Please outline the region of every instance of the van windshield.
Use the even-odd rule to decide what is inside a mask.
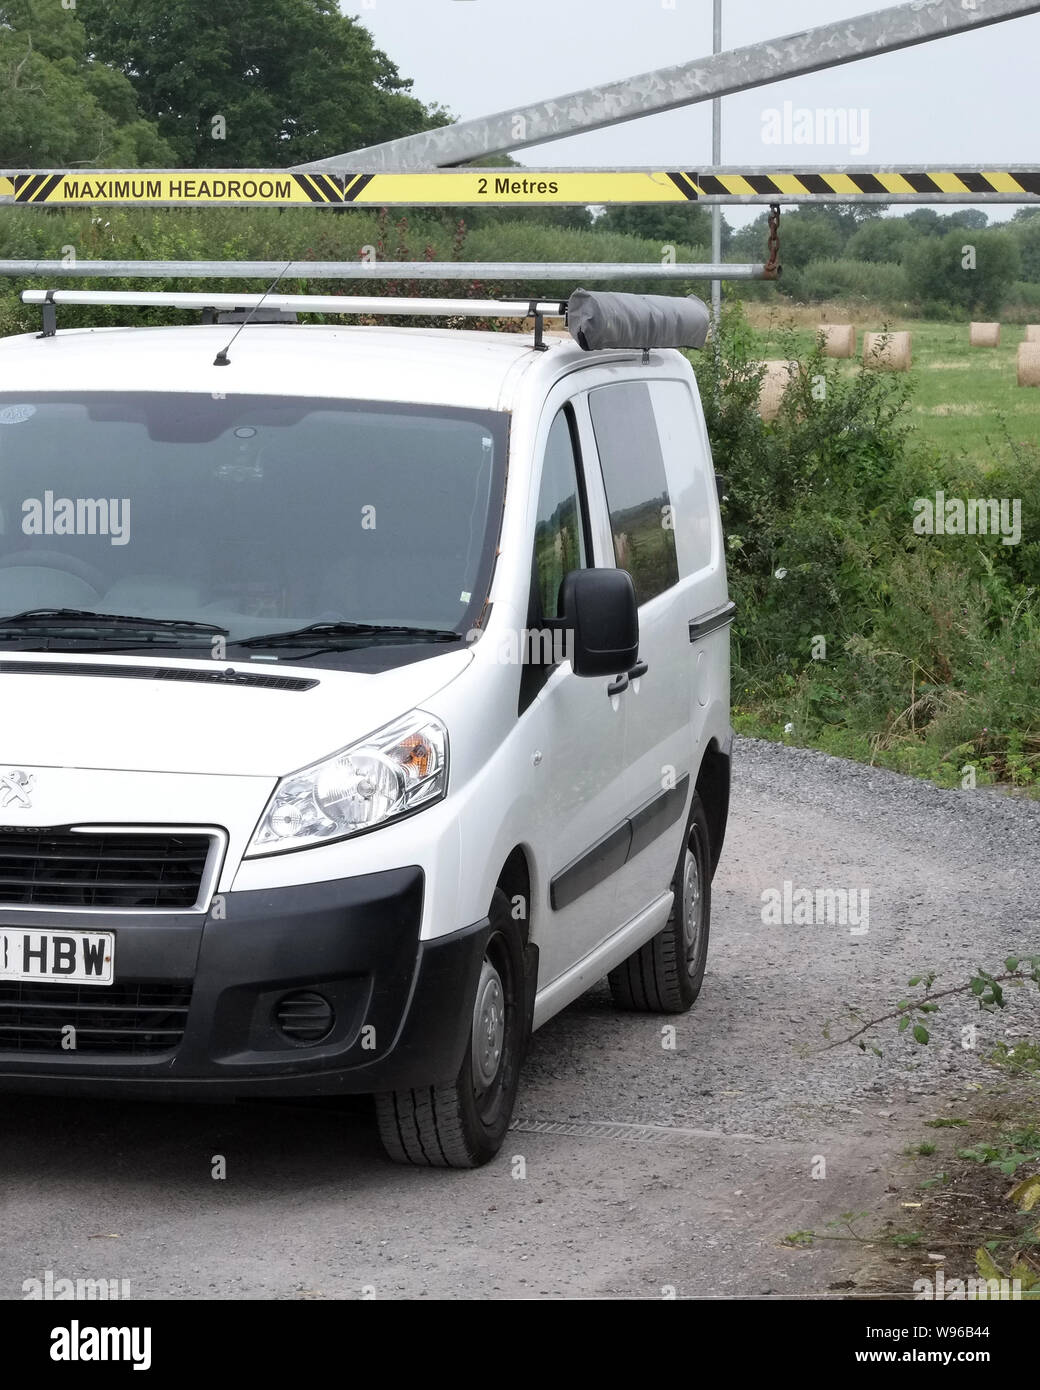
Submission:
[[[424,405],[242,395],[83,392],[34,395],[0,393],[0,647],[128,649],[142,643],[210,647],[213,632],[227,632],[227,642],[250,641],[250,655],[263,658],[265,636],[283,660],[302,659],[311,641],[288,635],[315,626],[314,647],[431,640],[445,641],[472,628],[486,600],[501,509],[508,416]],[[94,614],[156,620],[155,632],[122,624],[91,623]]]

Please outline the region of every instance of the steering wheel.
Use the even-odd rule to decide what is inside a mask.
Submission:
[[[87,562],[68,555],[60,551],[38,550],[20,550],[0,557],[0,568],[13,568],[32,567],[59,570],[80,579],[94,588],[99,597],[109,586],[108,578],[101,569]]]

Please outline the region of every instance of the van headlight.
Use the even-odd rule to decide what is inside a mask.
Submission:
[[[245,857],[296,850],[339,839],[379,826],[437,801],[446,794],[448,761],[447,730],[440,720],[427,713],[416,710],[353,745],[281,779],[251,839]]]

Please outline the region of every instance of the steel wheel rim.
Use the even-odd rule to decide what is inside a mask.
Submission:
[[[687,972],[691,976],[695,973],[699,948],[703,899],[701,889],[700,866],[693,848],[687,845],[684,857],[682,873],[682,895],[681,904],[683,943]]]
[[[472,1075],[475,1094],[481,1097],[492,1088],[500,1072],[505,1040],[505,993],[501,975],[486,955],[482,963],[472,1022]]]

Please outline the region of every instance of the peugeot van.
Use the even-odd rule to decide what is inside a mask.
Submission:
[[[536,333],[287,322],[301,299],[206,296],[92,295],[98,303],[208,303],[207,322],[174,327],[54,328],[54,311],[78,292],[46,291],[44,332],[0,340],[0,1089],[41,1094],[199,1100],[372,1094],[384,1148],[398,1162],[471,1168],[495,1156],[510,1125],[529,1035],[605,976],[619,1008],[671,1015],[690,1008],[705,976],[712,878],[724,843],[730,786],[729,601],[715,476],[693,369],[678,347],[703,345],[708,318],[700,301],[576,292],[566,305],[568,333],[543,333],[542,306],[493,305],[499,313],[536,314]],[[455,319],[477,310],[464,300],[426,309]]]

